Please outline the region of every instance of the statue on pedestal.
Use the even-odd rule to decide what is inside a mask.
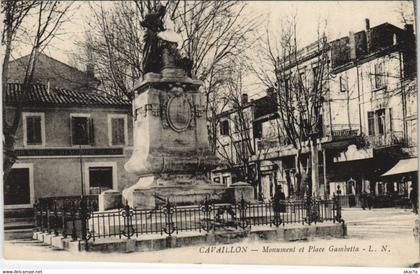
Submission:
[[[197,204],[207,199],[215,201],[222,201],[225,196],[226,189],[225,185],[212,183],[206,175],[222,162],[211,151],[208,139],[205,110],[205,99],[199,88],[203,82],[194,78],[191,72],[193,63],[187,58],[183,58],[180,54],[178,48],[179,35],[172,30],[165,29],[163,21],[165,14],[165,8],[161,6],[145,17],[141,24],[146,29],[143,61],[144,77],[134,88],[135,97],[133,101],[134,124],[133,126],[134,138],[132,155],[125,165],[127,171],[138,176],[138,181],[131,186],[125,188],[122,194],[123,198],[131,207],[146,208],[155,208],[158,202],[156,198],[168,199],[177,204]],[[245,186],[239,186],[242,192],[247,191]]]
[[[188,77],[192,77],[191,71],[192,69],[192,61],[185,57],[181,57],[177,47],[180,39],[179,34],[171,30],[165,28],[164,23],[164,19],[166,12],[166,8],[160,4],[155,12],[147,14],[141,24],[145,29],[143,55],[143,73],[144,75],[150,72],[155,73],[161,73],[163,68],[175,68],[182,69]]]

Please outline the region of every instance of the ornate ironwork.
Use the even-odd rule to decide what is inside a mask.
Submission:
[[[166,197],[164,204],[151,211],[147,209],[135,209],[126,204],[121,210],[102,212],[93,212],[96,205],[96,200],[89,197],[70,198],[54,200],[50,199],[38,201],[34,204],[35,219],[38,230],[66,236],[70,235],[73,240],[87,240],[103,237],[123,237],[130,238],[134,235],[141,235],[151,233],[164,233],[170,236],[179,231],[199,231],[203,230],[207,232],[221,228],[246,230],[252,226],[265,225],[275,225],[276,227],[290,223],[309,224],[328,221],[345,223],[341,214],[340,197],[335,197],[330,200],[322,200],[309,196],[302,200],[293,200],[284,201],[284,209],[273,216],[272,203],[251,203],[242,198],[235,204],[215,204],[207,197],[201,204],[194,206],[177,206]]]
[[[164,232],[170,236],[176,231],[176,227],[173,221],[173,217],[175,210],[174,206],[172,204],[169,199],[168,197],[166,203],[163,207],[162,210],[162,211],[165,217],[165,224],[162,230]]]
[[[124,227],[122,231],[122,235],[126,236],[129,239],[134,235],[135,231],[134,226],[133,228],[132,218],[134,214],[134,212],[132,208],[128,205],[128,201],[127,201],[125,206],[122,210],[122,215],[124,219]]]
[[[200,205],[200,209],[204,214],[204,216],[202,220],[200,220],[200,225],[202,229],[208,232],[212,229],[213,229],[214,225],[212,222],[211,216],[211,212],[212,212],[214,207],[212,203],[209,200],[207,196],[206,195],[205,201]]]
[[[241,199],[238,204],[237,207],[239,210],[239,219],[238,226],[243,229],[244,229],[251,225],[250,224],[246,216],[246,211],[250,203],[246,201],[245,200],[242,195]]]

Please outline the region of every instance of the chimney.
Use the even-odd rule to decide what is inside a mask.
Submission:
[[[92,63],[88,63],[86,66],[86,72],[87,76],[93,78],[94,76],[94,64]]]
[[[371,40],[371,36],[370,21],[367,17],[365,20],[366,32],[366,39],[367,53],[370,53],[372,49]]]
[[[413,24],[405,24],[404,27],[405,32],[408,34],[413,34],[414,32]]]
[[[349,32],[349,40],[350,54],[350,58],[351,60],[355,60],[356,58],[356,44],[354,32]]]
[[[244,105],[247,103],[248,103],[248,94],[244,93],[241,95],[241,104]]]
[[[366,31],[369,31],[370,29],[370,20],[367,18],[365,18],[365,21]]]
[[[274,93],[274,87],[269,87],[268,89],[267,87],[266,93],[267,97],[273,97]]]

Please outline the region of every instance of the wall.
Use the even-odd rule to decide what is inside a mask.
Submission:
[[[17,138],[16,149],[23,150],[32,150],[54,148],[76,149],[80,146],[72,146],[70,135],[70,113],[90,113],[90,117],[93,118],[95,134],[94,133],[95,142],[94,146],[83,146],[87,148],[110,148],[108,136],[108,114],[127,114],[128,140],[128,145],[123,148],[123,154],[119,155],[111,155],[83,156],[81,161],[79,155],[23,156],[18,157],[17,163],[31,163],[33,168],[34,200],[41,197],[79,195],[81,194],[81,172],[83,172],[85,188],[87,185],[86,176],[89,164],[94,163],[109,163],[116,167],[116,184],[119,191],[137,182],[137,177],[125,171],[124,165],[131,155],[133,141],[132,134],[132,119],[130,107],[116,108],[102,107],[98,108],[74,107],[47,107],[37,108],[33,107],[31,108],[25,108],[23,112],[43,112],[45,116],[45,133],[46,139],[44,147],[30,148],[24,147],[23,140],[22,119],[17,134]],[[13,109],[7,107],[7,113],[10,118],[13,112]]]
[[[71,138],[70,114],[77,113],[90,114],[90,118],[93,118],[94,130],[94,134],[95,142],[94,147],[109,147],[108,128],[108,114],[127,114],[128,140],[128,146],[132,146],[133,142],[132,130],[133,126],[131,111],[130,107],[122,108],[88,107],[26,107],[22,112],[40,112],[45,114],[45,129],[46,143],[45,147],[55,148],[60,147],[72,147]],[[16,136],[16,148],[23,148],[23,139],[22,118]],[[7,106],[7,117],[10,122],[14,114],[13,109]]]

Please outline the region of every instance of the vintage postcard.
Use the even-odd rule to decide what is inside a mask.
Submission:
[[[4,227],[3,253],[6,260],[79,261],[324,266],[419,267],[417,104],[417,70],[415,1],[182,1],[178,0],[90,1],[1,1],[3,19],[2,44],[3,205]]]

